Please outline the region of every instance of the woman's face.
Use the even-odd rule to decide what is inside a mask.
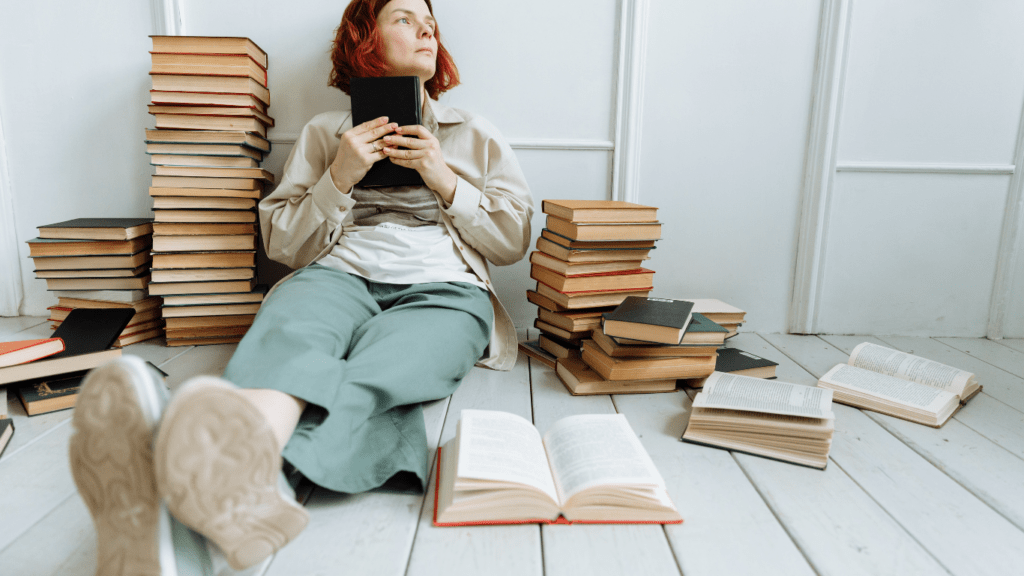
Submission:
[[[434,34],[436,24],[424,0],[390,0],[378,14],[377,23],[384,41],[385,59],[389,67],[389,76],[419,76],[424,84],[434,76],[436,67],[437,41]]]

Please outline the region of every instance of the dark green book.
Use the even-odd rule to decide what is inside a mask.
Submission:
[[[712,345],[720,346],[724,344],[725,338],[729,333],[727,329],[713,322],[701,314],[692,312],[692,318],[682,339],[678,345],[682,346],[691,345],[699,345],[703,346]],[[673,346],[668,344],[661,344],[632,339],[610,336],[616,343],[622,345],[661,346]]]
[[[692,319],[692,309],[694,305],[691,301],[649,297],[629,296],[612,311],[602,315],[602,328],[606,335],[663,344],[679,344],[683,338]]]
[[[776,378],[776,368],[778,363],[735,348],[723,348],[718,350],[715,371],[760,378],[771,379]]]
[[[28,416],[32,416],[72,408],[74,406],[81,388],[81,384],[86,372],[81,372],[75,375],[55,380],[42,380],[32,381],[18,386],[18,394]]]

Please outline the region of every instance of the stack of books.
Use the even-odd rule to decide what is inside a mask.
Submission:
[[[534,325],[541,333],[537,341],[523,343],[520,349],[554,367],[555,359],[580,359],[582,343],[600,323],[602,314],[611,310],[629,296],[646,296],[652,288],[653,271],[642,266],[661,234],[661,225],[657,220],[657,208],[619,201],[565,200],[544,200],[541,208],[547,216],[547,224],[536,243],[536,250],[530,254],[532,278],[537,281],[536,289],[527,292],[528,300],[538,306],[538,316]]]
[[[151,247],[153,240],[153,218],[80,218],[38,227],[39,237],[29,240],[29,255],[33,259],[36,277],[46,281],[47,289],[57,296],[58,304],[49,308],[52,329],[59,327],[71,311],[76,309],[119,308],[133,309],[135,314],[117,338],[115,345],[122,346],[158,337],[163,334],[163,322],[158,311],[162,300],[147,293],[151,275]]]
[[[259,166],[270,147],[266,130],[275,123],[267,113],[270,101],[267,77],[267,54],[248,38],[218,37],[153,36],[151,104],[148,111],[155,116],[156,130],[146,130],[147,151],[155,168],[150,194],[154,199],[153,275],[150,292],[165,297],[162,310],[169,346],[229,343],[239,341],[252,323],[266,289],[256,286],[255,255],[258,230],[255,206],[266,184],[275,182],[273,175]]]

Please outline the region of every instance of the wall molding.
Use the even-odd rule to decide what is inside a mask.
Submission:
[[[817,332],[825,264],[833,187],[837,161],[836,154],[842,105],[850,30],[851,0],[823,0],[820,20],[810,121],[802,191],[800,223],[792,296],[789,313],[789,331],[793,333],[813,334]]]
[[[909,173],[973,174],[1013,175],[1015,170],[1015,165],[1005,164],[995,164],[917,163],[843,161],[836,164],[835,171],[856,172]],[[1022,160],[1017,158],[1018,165]]]
[[[645,76],[649,0],[620,0],[620,24],[617,36],[618,49],[614,144],[612,168],[612,199],[639,203],[640,189],[641,133],[643,110],[643,91]]]
[[[987,331],[987,337],[994,340],[1003,338],[1006,313],[1011,298],[1018,266],[1024,257],[1024,250],[1021,246],[1023,238],[1021,232],[1024,227],[1024,170],[1015,170],[1009,184],[1004,211],[1004,216],[997,255],[995,275],[990,303]],[[1024,108],[1022,108],[1018,129],[1014,158],[1015,166],[1024,166]]]
[[[2,115],[0,110],[0,270],[5,271],[0,277],[0,316],[18,316],[24,299],[24,292],[15,214],[13,188],[8,165]]]
[[[151,0],[151,11],[153,23],[153,35],[166,35],[170,36],[179,35],[184,35],[184,23],[181,16],[181,8],[179,0]]]

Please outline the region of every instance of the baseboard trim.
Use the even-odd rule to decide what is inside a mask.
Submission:
[[[925,163],[876,162],[843,161],[836,164],[836,171],[843,172],[913,173],[966,174],[979,174],[1012,175],[1015,171],[1015,165],[984,164]]]

